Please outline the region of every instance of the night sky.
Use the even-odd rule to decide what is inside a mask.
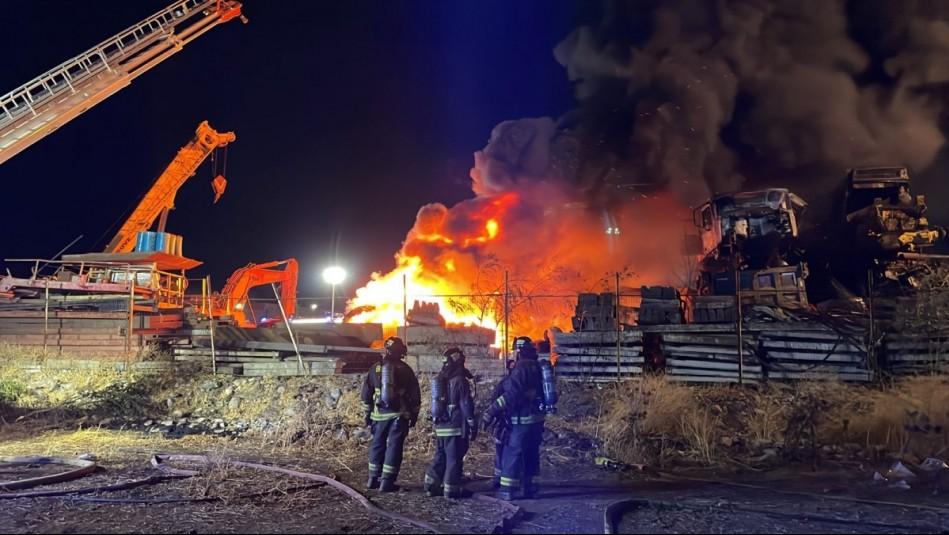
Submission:
[[[372,270],[387,270],[420,205],[435,201],[451,204],[470,196],[468,173],[473,152],[483,147],[493,126],[506,119],[560,114],[573,107],[572,90],[562,67],[553,59],[552,48],[580,22],[596,19],[589,3],[543,0],[371,1],[246,1],[244,9],[249,25],[234,21],[213,29],[115,95],[0,166],[4,200],[0,216],[0,258],[50,257],[81,233],[86,237],[68,252],[100,252],[128,212],[205,118],[218,130],[235,130],[238,140],[229,149],[227,193],[212,207],[209,163],[180,190],[167,230],[184,235],[184,255],[206,262],[190,275],[212,274],[218,288],[231,271],[245,264],[294,257],[301,261],[300,295],[326,295],[317,273],[336,256],[356,277],[346,292],[363,283]],[[170,0],[98,1],[20,0],[4,2],[7,16],[0,19],[0,48],[7,51],[0,74],[0,93],[12,89],[169,4]]]

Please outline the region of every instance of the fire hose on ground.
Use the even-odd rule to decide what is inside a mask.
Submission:
[[[190,478],[200,474],[197,470],[180,469],[167,466],[167,462],[219,463],[276,473],[317,482],[318,486],[329,485],[357,501],[371,513],[433,533],[444,533],[431,524],[379,508],[359,492],[332,477],[256,463],[203,455],[155,455],[151,460],[152,466],[161,471],[163,475],[109,485],[75,489],[13,493],[0,493],[0,499],[78,496],[95,493],[120,491],[170,480]],[[41,465],[60,464],[77,468],[65,472],[16,481],[0,482],[0,489],[7,490],[25,489],[36,486],[71,481],[93,473],[100,468],[94,461],[49,457],[0,457],[0,462],[25,465]],[[80,500],[96,503],[172,503],[210,501],[216,498],[139,500],[95,498],[83,498]],[[294,492],[316,487],[315,485],[290,488],[284,492]],[[269,491],[246,496],[252,497],[271,493]]]

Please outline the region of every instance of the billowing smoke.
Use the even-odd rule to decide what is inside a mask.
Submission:
[[[813,204],[842,184],[848,167],[881,164],[907,165],[914,171],[924,171],[944,148],[949,75],[949,3],[804,0],[665,0],[606,2],[600,23],[575,29],[553,52],[575,86],[578,107],[559,118],[530,118],[507,121],[495,127],[485,148],[475,154],[471,175],[474,198],[449,208],[439,204],[423,207],[399,254],[395,271],[375,277],[351,305],[391,309],[389,315],[363,314],[361,321],[401,318],[401,275],[408,275],[413,293],[492,293],[502,288],[504,271],[509,273],[517,300],[516,329],[536,334],[550,323],[566,326],[572,302],[547,296],[610,288],[611,273],[623,272],[625,285],[664,283],[685,287],[691,276],[689,259],[682,256],[681,240],[690,227],[689,208],[716,192],[780,184],[801,193]],[[462,298],[458,317],[498,320],[501,302]],[[458,300],[441,300],[442,308],[459,307]]]
[[[703,185],[714,192],[781,181],[806,193],[824,193],[844,176],[847,168],[860,165],[905,164],[915,171],[925,171],[945,144],[946,86],[949,81],[949,3],[936,1],[914,2],[800,0],[676,0],[656,2],[608,2],[600,25],[577,28],[554,52],[577,86],[578,123],[585,154],[592,161],[616,160],[613,179],[622,182],[659,182],[689,201],[705,196]],[[581,172],[596,172],[597,164],[588,164]]]

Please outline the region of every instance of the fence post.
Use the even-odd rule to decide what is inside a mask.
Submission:
[[[214,332],[215,330],[215,322],[209,306],[209,301],[206,309],[209,323],[209,331],[211,347],[212,369],[213,376],[217,374],[216,351]],[[207,297],[210,295],[211,281],[210,275],[207,275],[203,282],[203,291]]]
[[[134,292],[135,284],[135,276],[130,267],[127,270],[127,279],[129,283],[129,300],[128,321],[126,341],[126,353],[125,370],[128,374],[130,370],[130,363],[132,340],[132,335],[134,323],[134,308],[135,296]]]
[[[617,381],[621,380],[621,354],[620,331],[619,303],[620,287],[620,276],[619,272],[616,272],[615,277],[615,296],[614,305],[615,325],[616,347],[616,371]]]
[[[878,364],[875,351],[876,345],[875,323],[874,312],[873,289],[873,273],[872,269],[867,269],[867,304],[869,319],[867,353],[868,367],[878,374]]]
[[[504,277],[504,343],[505,347],[504,351],[508,358],[510,358],[509,329],[510,325],[509,316],[509,299],[510,295],[509,288],[509,274],[506,269]]]
[[[409,337],[407,314],[408,309],[407,306],[408,299],[407,286],[407,274],[403,273],[403,342],[406,346],[406,350],[408,351]]]
[[[741,291],[741,268],[740,259],[736,251],[737,247],[733,238],[733,247],[732,249],[734,257],[736,292],[736,324],[737,346],[738,372],[738,381],[739,385],[743,385],[744,374],[743,363],[743,321]]]
[[[48,278],[45,282],[45,294],[44,317],[44,334],[43,351],[45,357],[47,353],[47,348],[49,316],[49,282]],[[60,348],[62,345],[60,342]],[[60,329],[60,334],[62,331]]]

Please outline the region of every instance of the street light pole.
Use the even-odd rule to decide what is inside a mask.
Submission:
[[[324,269],[322,273],[323,278],[326,283],[331,285],[332,289],[331,315],[330,322],[335,324],[335,302],[336,286],[345,280],[347,273],[342,267],[336,266],[332,266]]]

